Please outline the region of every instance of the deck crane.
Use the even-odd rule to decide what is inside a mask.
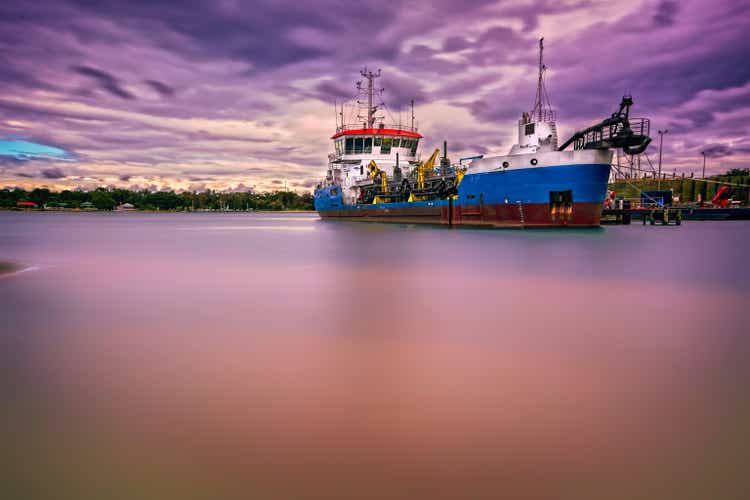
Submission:
[[[425,186],[425,175],[434,172],[434,165],[437,158],[440,152],[440,148],[436,148],[432,154],[425,162],[421,162],[416,166],[415,170],[417,174],[417,189],[420,191],[424,190]]]
[[[387,174],[382,170],[378,168],[376,163],[374,160],[370,160],[367,168],[370,176],[373,181],[375,180],[377,176],[380,176],[381,182],[381,189],[384,194],[388,191],[388,185]]]
[[[621,148],[627,155],[636,155],[644,152],[652,140],[649,136],[650,120],[643,118],[631,118],[629,114],[633,101],[631,96],[627,95],[622,98],[619,110],[606,119],[597,124],[577,132],[566,141],[557,151],[563,151],[572,143],[575,150]]]

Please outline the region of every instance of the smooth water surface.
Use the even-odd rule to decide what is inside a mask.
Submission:
[[[750,310],[750,222],[688,222],[679,227],[623,226],[589,230],[477,230],[323,221],[311,214],[0,213],[0,260],[20,263],[25,271],[0,276],[2,439],[14,465],[7,487],[14,498],[574,498],[740,498],[748,486]]]

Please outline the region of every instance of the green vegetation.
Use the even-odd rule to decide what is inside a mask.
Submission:
[[[704,201],[711,199],[723,183],[750,186],[750,170],[744,169],[732,169],[725,174],[712,176],[707,179],[715,182],[707,183],[698,178],[680,177],[661,179],[661,190],[672,190],[676,196],[679,196],[681,202],[696,202],[700,193]],[[640,198],[640,191],[657,191],[658,179],[630,179],[622,180],[609,184],[609,189],[615,191],[617,197],[632,198]],[[747,204],[750,189],[733,187],[733,198]]]
[[[30,191],[17,188],[0,190],[0,208],[15,208],[18,201],[31,201],[42,207],[62,209],[75,209],[88,202],[99,210],[111,210],[120,204],[129,203],[141,210],[181,211],[186,210],[271,210],[275,211],[290,210],[313,210],[313,196],[308,193],[301,195],[294,192],[280,191],[269,193],[233,192],[220,192],[208,190],[203,192],[144,191],[132,191],[125,189],[108,189],[100,188],[93,191],[66,190],[57,193],[41,187]]]

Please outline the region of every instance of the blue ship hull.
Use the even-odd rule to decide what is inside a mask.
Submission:
[[[316,191],[314,200],[316,209],[321,217],[363,220],[377,220],[416,223],[435,223],[453,225],[484,225],[496,227],[596,226],[600,223],[602,204],[605,198],[610,169],[610,164],[575,164],[472,173],[467,173],[458,187],[458,195],[451,199],[438,199],[423,201],[368,204],[344,204],[340,186],[323,186]]]

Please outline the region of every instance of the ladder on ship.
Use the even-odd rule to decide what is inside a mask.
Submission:
[[[557,148],[558,146],[558,136],[557,131],[556,124],[553,120],[552,122],[548,122],[548,124],[554,142],[552,147]]]

